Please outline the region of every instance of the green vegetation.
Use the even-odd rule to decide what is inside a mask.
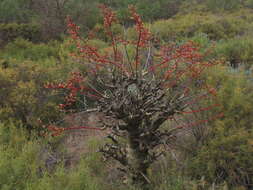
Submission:
[[[57,122],[66,117],[66,113],[59,111],[58,106],[66,95],[44,88],[48,82],[63,82],[71,71],[86,71],[86,66],[78,63],[68,55],[76,49],[70,42],[66,34],[65,16],[70,15],[81,28],[82,34],[87,35],[89,30],[94,29],[98,31],[97,39],[91,42],[102,51],[112,51],[108,44],[109,40],[103,35],[102,26],[102,17],[97,7],[99,3],[104,3],[116,10],[122,24],[127,28],[124,32],[116,25],[113,32],[118,33],[125,33],[126,37],[131,39],[135,38],[132,26],[132,21],[128,19],[128,12],[127,5],[134,4],[147,26],[162,44],[173,42],[177,44],[190,40],[198,43],[202,51],[210,50],[207,58],[220,60],[223,64],[207,72],[204,78],[211,86],[217,87],[217,98],[221,106],[215,109],[212,114],[223,112],[224,116],[192,128],[187,133],[184,138],[176,140],[182,145],[177,147],[152,166],[148,173],[152,189],[157,190],[228,190],[249,190],[253,188],[253,83],[252,79],[253,65],[253,0],[158,0],[154,1],[146,0],[71,0],[67,1],[47,0],[39,0],[35,3],[31,0],[1,0],[0,5],[0,190],[31,190],[35,189],[48,190],[68,189],[79,190],[88,190],[137,189],[128,185],[119,172],[114,170],[116,163],[106,164],[96,151],[101,140],[95,140],[88,143],[93,151],[84,155],[82,160],[72,168],[66,167],[64,149],[57,146],[64,137],[51,138],[50,136],[44,137],[45,128],[43,126]],[[41,155],[45,148],[51,156],[60,152],[57,162],[51,169]],[[197,114],[193,116],[204,120],[211,116],[206,113]],[[129,48],[130,56],[133,49]],[[171,123],[163,127],[170,127]]]
[[[37,139],[35,135],[29,135],[26,130],[22,129],[22,125],[18,124],[15,125],[11,124],[6,125],[0,124],[0,135],[1,139],[0,150],[0,189],[5,190],[15,189],[20,190],[24,189],[28,190],[39,189],[44,190],[67,189],[65,190],[74,189],[83,189],[92,190],[101,189],[101,184],[99,184],[95,178],[90,175],[90,171],[96,169],[96,167],[102,168],[100,164],[96,164],[98,159],[96,155],[92,155],[86,156],[84,160],[80,163],[78,167],[68,172],[63,166],[63,162],[60,162],[57,167],[52,171],[50,173],[46,172],[46,168],[45,163],[42,163],[41,156],[43,148],[47,142]]]
[[[208,127],[209,131],[200,147],[194,151],[194,156],[189,160],[188,165],[189,166],[188,171],[191,175],[199,179],[204,176],[207,181],[211,182],[215,181],[219,183],[226,181],[230,188],[237,185],[245,186],[245,184],[252,184],[252,156],[253,152],[252,145],[252,113],[252,91],[253,85],[241,71],[233,72],[226,71],[227,67],[217,69],[213,74],[209,73],[209,80],[213,82],[216,81],[222,84],[219,89],[218,98],[223,107],[219,108],[224,112],[224,118],[210,122]]]

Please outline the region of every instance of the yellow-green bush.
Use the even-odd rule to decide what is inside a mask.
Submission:
[[[58,53],[59,51],[59,42],[53,41],[52,41],[47,44],[42,43],[38,44],[35,44],[29,41],[25,40],[21,38],[17,38],[12,42],[5,46],[0,55],[2,57],[8,59],[9,57],[14,58],[21,60],[26,60],[43,61],[46,59],[50,59],[59,57]]]
[[[209,133],[206,137],[205,142],[202,146],[197,149],[194,155],[189,162],[188,174],[195,178],[199,179],[204,177],[209,182],[223,183],[225,180],[230,187],[237,186],[252,187],[253,177],[253,148],[252,144],[253,140],[253,96],[252,92],[253,88],[252,81],[249,81],[243,74],[238,71],[235,73],[228,72],[226,67],[219,67],[219,69],[212,73],[209,73],[209,78],[210,82],[219,86],[218,99],[221,105],[219,111],[223,112],[224,116],[223,118],[217,119],[209,122]]]
[[[244,37],[240,38],[236,38],[225,41],[221,41],[216,44],[215,51],[215,56],[219,56],[219,57],[223,58],[233,66],[235,67],[239,66],[239,64],[246,67],[247,68],[251,67],[253,63],[253,39],[249,37]]]
[[[207,0],[206,2],[206,6],[207,6],[209,10],[215,11],[220,10],[234,10],[240,7],[242,2],[239,0],[225,0],[221,1],[211,0]]]
[[[6,125],[0,124],[0,183],[0,189],[7,190],[14,189],[21,190],[25,189],[26,183],[29,180],[34,180],[36,177],[37,169],[39,166],[39,162],[37,163],[38,159],[36,157],[37,152],[39,147],[36,142],[27,140],[28,135],[26,131],[19,125],[15,126],[12,124]]]
[[[104,31],[104,28],[102,24],[98,23],[94,26],[93,31],[94,29],[94,34],[96,38],[104,41],[107,41],[110,40],[108,41],[112,40],[107,38],[109,37],[106,35],[106,31]],[[112,27],[112,31],[114,35],[114,36],[121,35],[124,33],[124,27],[122,25],[118,24],[114,24]]]
[[[35,42],[39,42],[42,38],[39,25],[29,23],[27,24],[20,24],[14,23],[11,23],[7,24],[0,24],[0,42],[3,43],[2,45],[15,39],[16,38],[22,38]]]
[[[58,97],[54,97],[52,93],[48,90],[43,87],[47,82],[56,79],[59,75],[57,68],[53,69],[44,69],[37,66],[32,66],[33,62],[26,61],[28,62],[22,63],[15,67],[4,68],[0,67],[0,96],[1,100],[0,105],[0,121],[4,122],[8,121],[12,119],[17,121],[20,120],[24,124],[35,127],[38,119],[46,121],[52,121],[59,118],[60,114],[57,107],[57,99]]]
[[[249,13],[247,10],[239,12],[242,14],[231,13],[229,14],[223,13],[220,15],[216,15],[208,12],[202,13],[204,12],[197,12],[186,14],[181,15],[179,14],[171,19],[165,20],[161,20],[154,22],[151,26],[151,31],[158,37],[166,41],[175,40],[179,40],[184,37],[191,37],[199,33],[206,33],[211,40],[227,39],[232,38],[236,36],[246,34],[250,31],[252,31],[252,27],[248,27],[252,25],[251,17],[247,15],[251,13]]]
[[[76,190],[83,189],[90,190],[105,189],[106,185],[102,186],[92,174],[91,165],[95,165],[101,169],[101,165],[98,164],[99,161],[92,155],[87,156],[75,169],[65,169],[59,157],[58,164],[55,170],[49,172],[46,170],[44,160],[41,159],[40,154],[47,141],[37,139],[36,136],[32,136],[19,124],[15,125],[11,124],[5,125],[0,122],[0,190],[32,190],[36,189],[47,190],[59,190],[57,189]]]

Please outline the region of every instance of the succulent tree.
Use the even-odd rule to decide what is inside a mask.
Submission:
[[[147,174],[147,170],[167,149],[175,139],[175,135],[177,131],[197,125],[220,116],[221,115],[215,115],[208,119],[204,120],[193,121],[192,123],[184,124],[184,116],[197,112],[209,110],[216,105],[211,105],[204,107],[195,106],[198,102],[210,99],[215,96],[215,90],[207,85],[202,74],[204,70],[218,63],[217,62],[206,59],[205,53],[200,53],[198,45],[192,42],[188,42],[183,44],[169,44],[161,45],[157,39],[150,33],[133,7],[129,7],[131,17],[135,23],[136,36],[131,39],[126,39],[126,35],[115,34],[112,28],[114,24],[118,23],[115,13],[109,7],[101,6],[102,11],[104,15],[104,29],[106,34],[111,45],[108,51],[102,51],[94,47],[89,42],[93,35],[83,38],[79,35],[79,27],[68,17],[68,28],[72,39],[76,45],[78,52],[72,55],[81,62],[85,64],[88,69],[85,73],[78,72],[72,73],[71,77],[67,82],[59,84],[48,84],[47,87],[57,89],[62,89],[68,92],[65,103],[60,105],[62,109],[76,111],[75,106],[82,96],[94,101],[93,108],[87,111],[101,112],[104,116],[112,119],[118,122],[103,122],[103,129],[107,129],[109,138],[112,143],[107,143],[99,150],[104,154],[105,158],[110,158],[119,162],[122,167],[120,168],[128,176],[132,183],[144,186],[150,182]],[[65,128],[50,127],[57,133],[66,129],[94,128],[90,127]],[[163,124],[168,121],[174,125],[177,120],[180,124],[175,126],[163,127]]]

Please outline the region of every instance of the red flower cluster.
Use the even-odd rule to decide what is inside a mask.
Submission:
[[[135,41],[123,40],[122,38],[113,36],[111,29],[112,24],[117,21],[116,14],[109,8],[103,5],[99,6],[102,10],[104,17],[104,27],[107,31],[107,35],[111,37],[113,53],[113,57],[107,53],[101,54],[97,48],[85,42],[81,43],[79,40],[80,38],[78,34],[79,28],[74,24],[70,18],[68,18],[68,26],[72,39],[76,41],[76,45],[79,51],[79,57],[92,64],[91,69],[92,73],[97,73],[100,69],[115,68],[122,72],[123,75],[128,76],[134,76],[143,69],[143,63],[141,63],[141,56],[140,51],[147,46],[150,46],[151,37],[151,33],[145,28],[140,16],[136,12],[135,8],[132,6],[129,7],[131,15],[135,22],[135,27],[139,38]],[[200,55],[199,51],[200,47],[191,41],[182,45],[175,45],[175,44],[163,46],[157,51],[155,57],[159,60],[148,65],[148,72],[155,72],[159,76],[161,76],[168,85],[164,85],[164,87],[171,87],[171,84],[177,83],[181,77],[188,76],[195,78],[199,77],[203,70],[209,66],[212,66],[217,63],[208,63],[203,60],[205,53]],[[135,57],[134,60],[128,60],[128,66],[125,62],[124,52],[118,48],[118,44],[122,44],[126,46],[133,43],[136,47]],[[131,67],[135,64],[135,68]],[[137,66],[141,64],[142,66]]]
[[[66,82],[64,83],[60,83],[56,84],[50,83],[44,86],[47,88],[54,89],[63,89],[68,92],[68,94],[65,98],[65,103],[59,105],[60,109],[64,110],[72,105],[76,102],[78,93],[82,92],[84,91],[84,87],[82,84],[84,81],[84,79],[82,75],[78,72],[72,72],[71,75],[70,79]]]
[[[201,54],[199,46],[191,41],[181,45],[173,44],[162,46],[157,48],[152,47],[152,36],[149,30],[145,27],[143,22],[133,6],[128,7],[132,18],[135,22],[135,27],[137,35],[137,39],[133,41],[125,39],[114,35],[111,28],[113,24],[117,22],[116,14],[109,8],[103,5],[100,6],[100,7],[104,16],[104,27],[106,35],[109,37],[111,44],[109,51],[101,53],[101,51],[89,43],[89,37],[86,39],[82,39],[79,34],[80,28],[75,24],[73,22],[70,17],[67,18],[68,26],[68,30],[72,39],[76,44],[78,50],[78,54],[72,54],[77,58],[81,58],[90,69],[87,76],[84,76],[77,72],[71,74],[70,79],[64,83],[46,85],[47,88],[66,90],[68,94],[65,98],[65,103],[60,105],[60,109],[66,109],[72,106],[77,100],[78,95],[84,95],[92,98],[99,99],[104,98],[104,94],[92,87],[89,83],[89,78],[91,73],[95,76],[100,74],[98,73],[102,71],[105,73],[112,72],[108,75],[112,75],[116,73],[124,77],[138,80],[138,79],[143,77],[145,73],[155,75],[156,79],[161,80],[161,86],[165,91],[181,85],[184,96],[188,96],[191,92],[190,88],[187,86],[187,82],[190,82],[200,78],[201,73],[208,67],[220,63],[218,62],[207,62],[204,60],[206,53]],[[204,85],[199,86],[207,91],[204,95],[196,96],[196,98],[191,98],[185,105],[189,105],[208,97],[209,95],[213,96],[217,95],[215,89],[209,87]],[[202,111],[207,111],[219,104],[215,104],[210,106],[191,111],[183,111],[180,113],[194,113]],[[127,50],[128,45],[135,46],[134,56],[129,57]],[[152,57],[154,61],[150,61],[151,52],[147,57],[146,51],[151,49],[153,48],[153,53]],[[185,82],[184,86],[182,85],[183,81]]]
[[[50,131],[54,133],[51,134],[51,136],[59,136],[61,133],[62,135],[62,133],[64,130],[64,128],[61,128],[54,125],[50,125],[46,128]],[[46,134],[45,135],[46,137]]]
[[[74,23],[73,22],[70,16],[67,17],[67,21],[68,33],[72,36],[70,37],[74,40],[80,39],[79,33],[80,27],[78,26]]]
[[[151,35],[150,31],[146,28],[145,29],[144,24],[140,16],[141,15],[138,15],[134,6],[129,6],[130,13],[132,17],[132,18],[135,22],[136,23],[135,28],[138,34],[138,38],[137,43],[136,45],[139,47],[145,47],[147,46],[150,39],[151,39]]]
[[[104,28],[106,29],[110,29],[113,23],[117,22],[117,18],[115,12],[111,11],[113,10],[108,7],[104,5],[100,5],[99,7],[102,11],[104,18],[103,16],[104,20],[103,19],[104,23]]]

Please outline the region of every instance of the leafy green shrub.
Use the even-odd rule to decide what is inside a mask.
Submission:
[[[55,190],[59,189],[74,190],[85,189],[90,190],[105,189],[97,180],[91,172],[91,165],[101,168],[96,157],[92,155],[87,156],[75,169],[65,169],[60,160],[55,170],[50,172],[46,170],[45,165],[39,154],[46,142],[43,140],[36,140],[36,136],[32,136],[23,129],[22,125],[18,124],[15,125],[11,123],[6,125],[0,123],[0,190],[32,190],[36,189],[43,190]],[[99,169],[98,174],[101,173]]]
[[[178,15],[170,19],[166,20],[160,20],[153,23],[151,27],[152,32],[165,41],[178,40],[185,37],[192,37],[199,33],[203,33],[207,34],[210,39],[213,40],[227,39],[232,38],[236,36],[240,36],[247,33],[253,29],[250,26],[252,22],[248,15],[249,13],[246,11],[238,15],[233,13],[229,14],[225,14],[225,13],[221,16],[210,13],[205,13],[199,12],[191,13],[183,15],[178,14]]]
[[[180,6],[184,0],[159,0],[155,1],[145,0],[126,0],[122,1],[114,0],[107,1],[109,0],[99,0],[99,4],[100,3],[106,4],[109,7],[111,7],[117,11],[118,18],[128,24],[132,23],[129,18],[128,7],[130,4],[135,6],[137,10],[138,13],[142,16],[143,20],[149,22],[149,21],[153,21],[159,19],[165,19],[169,18],[177,13],[178,13]]]
[[[179,7],[181,8],[181,13],[182,11],[184,12],[203,11],[203,12],[210,11],[216,13],[220,13],[225,11],[228,12],[236,11],[241,8],[243,7],[247,7],[245,1],[235,0],[225,0],[221,1],[215,0],[191,0],[187,1],[184,1],[183,6]]]
[[[241,5],[241,1],[239,0],[224,0],[220,1],[214,0],[208,0],[206,1],[206,5],[209,9],[210,10],[214,11],[221,10],[233,10],[239,8]]]
[[[1,0],[0,3],[0,23],[21,22],[26,22],[31,21],[32,17],[33,19],[34,12],[30,9],[30,5],[31,1],[29,0],[17,0],[19,1],[13,0]]]
[[[177,40],[182,37],[189,37],[193,34],[196,29],[194,25],[194,20],[197,20],[196,15],[186,15],[188,16],[178,18],[165,20],[161,20],[154,22],[151,26],[151,31],[158,37],[164,40],[165,41]]]
[[[252,8],[253,8],[253,1],[251,0],[246,0],[246,3],[245,3],[247,7]]]
[[[2,57],[9,58],[9,57],[14,58],[16,58],[20,60],[26,60],[41,61],[46,59],[57,58],[59,57],[58,53],[59,49],[59,43],[55,41],[52,41],[47,44],[42,43],[38,44],[35,44],[21,38],[18,38],[6,45],[2,52]]]
[[[253,63],[253,42],[252,38],[246,37],[242,38],[238,38],[232,39],[225,41],[221,41],[216,44],[215,52],[215,56],[218,56],[224,58],[230,65],[234,67],[238,67],[239,65],[240,64],[246,67],[247,68],[251,67]]]
[[[39,149],[39,145],[35,142],[29,141],[27,139],[28,135],[26,131],[24,131],[20,125],[14,126],[13,124],[5,125],[0,123],[0,183],[0,190],[7,190],[14,189],[21,190],[25,189],[28,180],[34,180],[36,177],[37,169],[39,165],[36,155]]]
[[[228,35],[235,35],[234,32],[230,32],[230,34],[227,30],[231,29],[226,27],[221,23],[217,22],[210,22],[208,23],[204,23],[199,26],[197,30],[200,32],[207,34],[209,37],[209,38],[214,40],[223,39],[228,37]]]
[[[10,24],[0,24],[0,42],[4,43],[5,44],[15,39],[16,38],[23,38],[31,41],[36,42],[40,41],[42,38],[39,25],[30,23],[26,24],[8,23]]]
[[[48,121],[53,120],[59,117],[59,113],[57,108],[57,104],[47,100],[52,100],[57,101],[53,94],[44,88],[46,81],[56,79],[60,74],[55,73],[58,72],[58,68],[52,69],[43,69],[32,65],[32,62],[26,62],[15,67],[0,68],[0,87],[1,85],[0,94],[1,101],[0,106],[0,122],[6,122],[12,119],[17,121],[21,121],[27,126],[34,127],[38,124],[37,120],[40,118],[41,120]]]
[[[239,130],[225,133],[224,129],[218,129],[221,134],[212,139],[212,140],[208,145],[201,148],[193,162],[191,164],[192,169],[197,177],[205,176],[207,181],[211,182],[215,181],[219,183],[226,181],[232,186],[236,185],[240,185],[249,186],[252,182],[252,157],[253,152],[252,148],[252,141],[251,143],[253,137],[252,132],[243,131]]]
[[[68,190],[77,190],[81,189],[90,190],[104,189],[94,178],[91,174],[89,168],[89,167],[85,161],[84,161],[80,163],[78,167],[74,169],[69,171],[65,169],[61,166],[59,165],[56,170],[56,171],[50,174],[51,173],[44,173],[41,178],[37,177],[37,179],[32,181],[32,180],[27,181],[26,189],[29,190],[37,189],[42,190],[55,190],[59,189]]]
[[[253,162],[252,158],[253,152],[252,146],[253,138],[252,112],[253,102],[253,94],[251,93],[253,89],[252,82],[248,81],[245,76],[238,72],[234,74],[224,70],[227,67],[221,68],[214,73],[209,73],[209,80],[219,85],[218,98],[222,106],[220,110],[224,113],[224,117],[210,122],[209,134],[206,137],[205,142],[200,148],[196,150],[195,154],[189,162],[189,174],[198,179],[203,177],[210,183],[214,182],[219,183],[226,181],[230,187],[237,186],[252,187],[253,177]]]
[[[101,40],[106,41],[111,40],[108,38],[109,37],[105,35],[105,32],[102,24],[98,23],[94,26],[93,30],[96,31],[96,38]],[[112,27],[112,31],[114,35],[122,35],[124,32],[124,27],[123,29],[122,25],[118,24],[114,24]]]
[[[165,19],[175,15],[179,10],[179,8],[183,0],[162,0],[154,1],[144,0],[140,0],[142,1],[137,1],[136,5],[138,13],[143,16],[144,21],[153,21],[159,19]]]
[[[190,39],[198,44],[203,48],[205,49],[210,47],[212,44],[212,39],[211,41],[207,34],[203,33],[198,33],[191,38]],[[185,39],[188,40],[189,40],[189,39],[189,38]]]

